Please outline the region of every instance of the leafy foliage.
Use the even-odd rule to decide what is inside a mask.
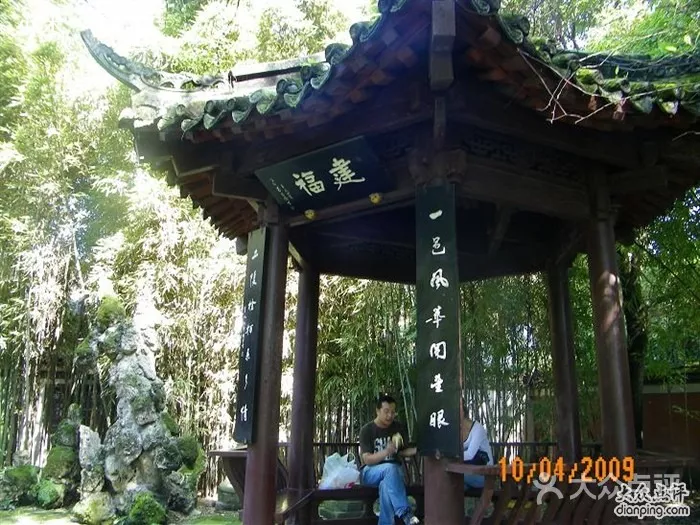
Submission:
[[[200,10],[206,5],[207,0],[166,0],[165,5],[165,11],[161,26],[163,33],[170,36],[174,36],[178,35],[192,24]]]
[[[578,49],[588,30],[595,26],[598,21],[598,15],[605,5],[610,3],[603,0],[566,0],[562,1],[552,0],[533,1],[529,0],[508,0],[503,2],[502,11],[506,13],[518,14],[526,17],[531,22],[531,34],[537,37],[551,39],[561,47]]]
[[[292,15],[286,15],[277,8],[268,8],[262,14],[257,33],[257,39],[260,51],[257,58],[261,61],[273,61],[313,54],[323,50],[325,44],[343,28],[347,27],[347,21],[344,16],[332,9],[330,0],[295,0],[294,4],[297,12]]]
[[[617,53],[641,53],[656,57],[664,55],[696,52],[700,43],[700,2],[696,0],[654,0],[650,2],[635,0],[626,5],[627,9],[608,12],[606,18],[606,31],[598,38],[591,42],[590,49],[601,52],[612,50]]]

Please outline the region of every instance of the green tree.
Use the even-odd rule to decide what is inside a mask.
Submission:
[[[258,51],[257,58],[261,61],[274,61],[312,54],[322,51],[329,40],[336,36],[341,29],[348,27],[348,22],[343,15],[334,8],[329,0],[295,0],[295,6],[298,11],[296,17],[284,16],[278,8],[268,8],[262,14],[257,33]]]
[[[563,48],[579,49],[588,31],[595,26],[598,21],[598,15],[606,4],[606,0],[566,0],[562,1],[552,0],[508,0],[503,3],[501,12],[516,14],[527,17],[531,25],[531,37],[551,39]]]
[[[693,53],[697,51],[700,40],[700,1],[696,0],[637,0],[624,4],[627,10],[609,9],[604,18],[606,28],[593,38],[589,46],[591,50],[602,52],[645,54],[655,57],[672,54]]]

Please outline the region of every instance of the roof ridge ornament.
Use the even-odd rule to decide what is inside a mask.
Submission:
[[[229,89],[231,88],[223,77],[210,75],[198,76],[188,73],[172,73],[161,71],[119,55],[111,48],[94,37],[90,29],[80,32],[82,39],[93,58],[111,75],[130,88],[138,92],[151,88],[177,92],[194,92],[215,89],[222,85]]]

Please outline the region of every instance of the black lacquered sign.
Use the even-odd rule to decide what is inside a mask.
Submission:
[[[438,452],[445,457],[462,457],[462,447],[460,433],[461,361],[459,330],[459,282],[454,188],[452,184],[418,189],[416,194],[417,328],[416,352],[418,373],[416,402],[417,406],[417,442],[420,455],[433,455]]]
[[[234,439],[238,442],[252,443],[254,439],[254,422],[256,414],[257,388],[257,383],[259,376],[259,356],[262,339],[265,257],[268,237],[266,228],[261,228],[250,233],[248,239],[248,249],[244,298],[242,339],[239,363],[239,380],[237,394],[237,405],[234,432]]]
[[[256,176],[276,200],[281,208],[289,212],[302,213],[308,210],[317,210],[329,206],[366,198],[373,193],[383,193],[392,189],[380,163],[364,137],[357,137],[256,171]]]

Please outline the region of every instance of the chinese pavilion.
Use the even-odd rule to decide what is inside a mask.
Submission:
[[[700,56],[676,56],[660,59],[563,51],[548,42],[528,40],[529,24],[523,17],[500,15],[498,0],[379,0],[379,18],[351,26],[352,45],[330,44],[322,57],[237,67],[220,75],[200,77],[158,71],[123,58],[85,31],[82,36],[91,54],[109,73],[134,90],[132,105],[121,114],[121,125],[132,132],[140,159],[167,172],[167,178],[223,235],[240,240],[241,253],[248,253],[244,337],[242,345],[236,438],[248,443],[244,524],[272,524],[274,513],[285,282],[289,255],[300,273],[288,486],[298,490],[310,489],[319,283],[321,273],[417,284],[418,448],[424,459],[426,525],[451,525],[463,522],[462,479],[445,466],[461,453],[459,434],[461,379],[459,329],[457,282],[542,271],[548,276],[560,453],[568,461],[577,461],[581,448],[567,269],[576,253],[588,254],[601,394],[603,453],[609,457],[635,456],[630,380],[615,245],[662,213],[700,180]]]

